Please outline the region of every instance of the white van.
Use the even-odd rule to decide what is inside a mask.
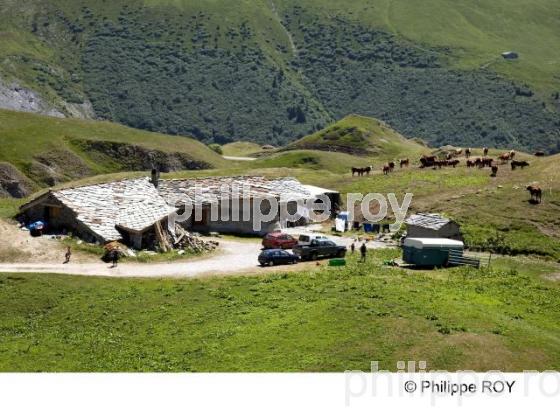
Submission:
[[[321,235],[311,235],[303,234],[298,237],[298,245],[301,246],[309,246],[313,240],[328,240],[330,239],[325,236]]]

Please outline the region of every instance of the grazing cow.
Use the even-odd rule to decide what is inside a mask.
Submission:
[[[408,167],[410,163],[409,158],[405,158],[407,159],[401,159],[400,162],[400,168],[407,167]]]
[[[490,176],[492,177],[496,177],[498,172],[498,167],[497,165],[493,165],[491,168],[492,171]]]
[[[465,156],[468,160],[470,158],[471,154],[471,148],[467,148],[465,151]]]
[[[487,167],[485,166],[491,167],[493,163],[493,159],[491,158],[486,157],[482,158],[476,158],[474,161],[470,162],[476,167],[481,168]]]
[[[446,165],[448,166],[452,166],[454,169],[460,162],[460,160],[456,159],[448,161],[447,161]]]
[[[510,164],[511,164],[511,169],[514,170],[518,167],[519,167],[522,169],[526,168],[524,167],[531,165],[526,161],[522,161],[512,160]]]
[[[545,152],[541,151],[538,151],[534,153],[534,156],[539,157],[544,157],[546,155]]]
[[[357,168],[353,167],[351,168],[352,172],[352,176],[354,176],[357,172],[358,176],[362,176],[365,174],[369,175],[372,170],[372,167],[370,166],[363,168]]]
[[[483,150],[483,155],[486,156],[488,155],[489,149],[486,147],[484,147]]]
[[[530,202],[535,203],[541,203],[542,201],[542,189],[537,185],[531,185],[526,187],[526,188],[530,193],[531,197]]]
[[[475,161],[470,159],[469,158],[466,162],[467,168],[472,168],[476,166]]]
[[[388,175],[391,170],[390,166],[387,164],[383,166],[383,173],[384,175]]]
[[[423,155],[420,160],[421,166],[421,168],[432,167],[437,159],[436,156],[429,156]]]
[[[511,154],[509,151],[508,153],[504,153],[499,156],[498,158],[501,162],[503,164],[508,162],[511,158]]]

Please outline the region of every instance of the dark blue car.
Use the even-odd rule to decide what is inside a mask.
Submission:
[[[274,265],[291,264],[298,262],[299,258],[293,254],[281,249],[270,249],[266,250],[263,250],[259,256],[258,260],[261,266],[270,266]]]

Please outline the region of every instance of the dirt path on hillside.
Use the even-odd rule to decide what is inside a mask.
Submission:
[[[234,161],[246,161],[244,162],[250,161],[254,161],[258,159],[254,157],[246,157],[228,156],[225,155],[221,157],[225,158],[223,159]]]

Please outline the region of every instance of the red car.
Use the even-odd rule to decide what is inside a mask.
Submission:
[[[262,242],[262,246],[266,249],[291,249],[298,244],[298,240],[290,235],[279,232],[274,232],[266,235]]]

